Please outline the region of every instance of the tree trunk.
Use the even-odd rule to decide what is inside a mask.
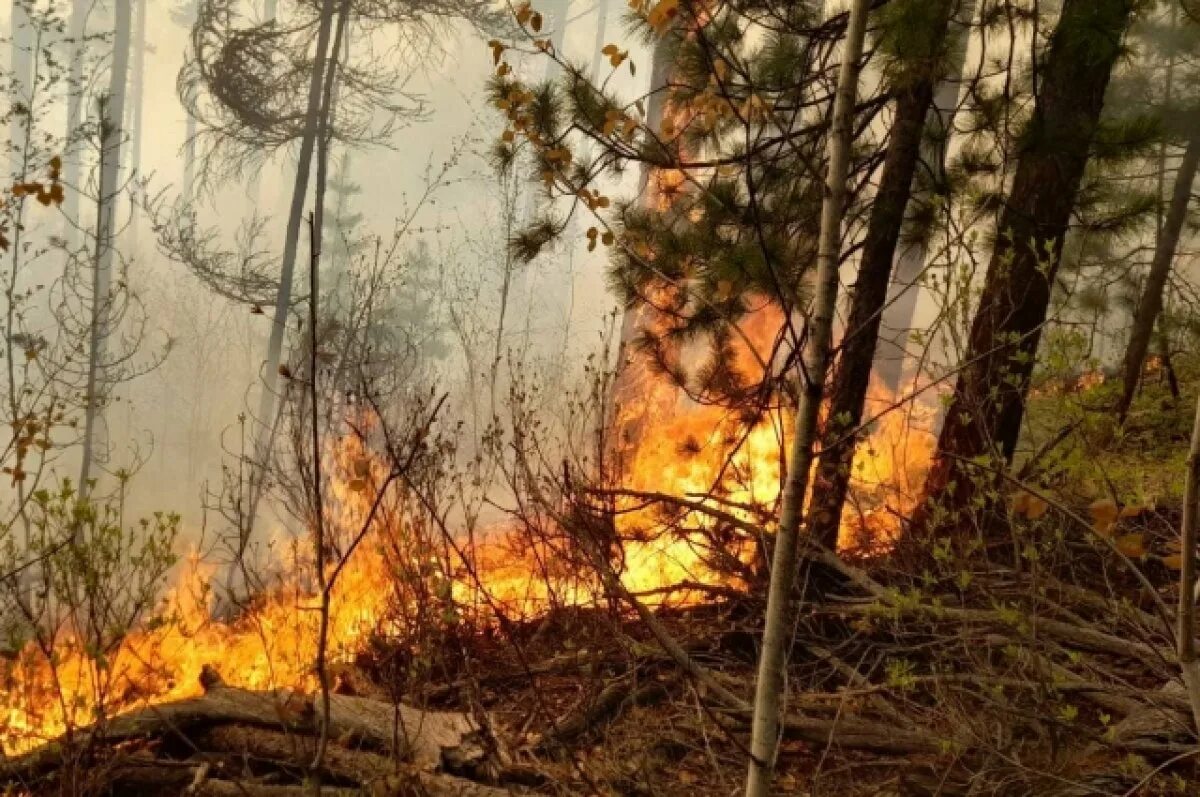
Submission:
[[[132,106],[129,113],[130,153],[128,164],[131,174],[141,176],[142,162],[142,150],[144,134],[143,115],[144,109],[145,55],[147,39],[147,0],[136,0],[136,38],[133,48],[133,58],[130,88],[130,102]],[[129,229],[129,244],[132,249],[136,249],[138,237],[137,220],[137,201],[131,203],[131,219]]]
[[[119,194],[125,98],[130,52],[131,0],[114,0],[115,24],[113,57],[109,90],[102,104],[101,125],[101,167],[99,191],[97,200],[98,216],[95,234],[95,251],[88,374],[87,378],[85,422],[79,489],[86,494],[99,442],[98,422],[103,398],[102,370],[111,309],[110,283],[115,249],[116,225],[116,206]]]
[[[81,220],[80,192],[82,185],[82,158],[74,139],[78,135],[82,121],[83,71],[86,54],[86,41],[87,18],[91,4],[88,0],[73,0],[68,32],[72,49],[68,57],[71,63],[68,79],[66,83],[67,120],[64,141],[68,149],[64,159],[64,180],[66,191],[64,202],[64,214],[66,218],[65,237],[69,244],[78,241],[78,230]]]
[[[317,34],[316,49],[310,81],[306,122],[302,134],[281,262],[280,282],[268,346],[257,420],[259,425],[250,480],[248,507],[239,544],[238,559],[243,554],[253,528],[274,437],[277,405],[276,395],[284,338],[287,327],[295,265],[305,205],[308,195],[311,168],[320,122],[319,118],[323,105],[323,78],[333,30],[335,0],[323,0]]]
[[[875,374],[881,386],[890,394],[899,393],[905,374],[910,333],[914,326],[915,314],[922,291],[919,282],[925,268],[928,251],[927,240],[923,237],[900,250],[893,267],[893,275],[887,299],[881,311],[881,328],[875,356]],[[938,188],[944,185],[947,152],[962,89],[961,75],[966,63],[969,24],[974,20],[977,0],[961,0],[956,15],[965,29],[955,36],[953,68],[946,70],[934,93],[932,113],[928,114],[926,134],[922,142],[921,163],[929,173],[922,193],[913,196],[908,209],[933,202]]]
[[[27,0],[11,0],[11,59],[13,104],[19,103],[29,110],[32,105],[32,96],[37,88],[33,86],[33,64],[34,30],[28,14]],[[13,113],[10,121],[13,175],[18,178],[25,177],[21,172],[25,167],[23,160],[26,133],[28,126],[23,114]]]
[[[799,399],[783,497],[779,528],[776,536],[756,686],[746,797],[768,797],[773,776],[780,732],[781,697],[785,687],[786,660],[793,626],[791,600],[798,560],[799,529],[817,433],[817,425],[831,352],[833,324],[836,311],[842,226],[845,207],[853,131],[853,115],[868,12],[868,0],[852,0],[843,48],[828,144],[828,164],[822,208],[813,303],[801,377],[802,392]]]
[[[1187,217],[1192,190],[1200,163],[1200,132],[1193,127],[1193,134],[1189,140],[1177,174],[1170,203],[1161,234],[1158,239],[1148,278],[1137,306],[1131,337],[1123,360],[1123,390],[1116,409],[1119,418],[1123,421],[1127,415],[1138,386],[1156,324],[1163,305],[1165,289],[1178,248],[1181,233]]]
[[[1181,561],[1177,626],[1177,652],[1183,682],[1193,714],[1194,730],[1200,733],[1200,664],[1197,660],[1195,637],[1195,587],[1196,577],[1197,513],[1200,508],[1200,397],[1198,399],[1188,458],[1181,532]]]
[[[1040,89],[1007,200],[1001,213],[994,247],[963,363],[925,488],[926,501],[916,511],[912,527],[917,536],[953,522],[970,505],[985,477],[977,467],[994,454],[1000,468],[1013,460],[1035,357],[1076,196],[1084,174],[1112,70],[1133,14],[1134,0],[1065,0],[1047,55],[1039,71]],[[936,497],[940,504],[936,512],[930,499]]]
[[[848,492],[857,437],[853,432],[860,425],[896,252],[921,151],[925,124],[939,75],[932,67],[900,90],[879,186],[874,198],[839,362],[832,384],[830,406],[821,441],[821,450],[809,517],[809,533],[824,546],[836,547],[842,509]],[[931,56],[941,50],[955,5],[951,0],[942,0],[938,25],[931,38]]]

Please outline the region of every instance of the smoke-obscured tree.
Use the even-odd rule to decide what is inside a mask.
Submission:
[[[1034,108],[1018,140],[1015,172],[1003,200],[989,266],[953,396],[925,489],[928,498],[913,522],[918,535],[962,521],[970,507],[995,501],[992,469],[1011,461],[1016,449],[1036,352],[1046,319],[1062,249],[1097,134],[1111,74],[1123,49],[1124,36],[1132,21],[1135,4],[1129,0],[1065,0],[1044,55],[1038,61]]]
[[[29,9],[30,0],[12,0],[10,21],[11,53],[8,90],[12,109],[12,120],[10,124],[10,147],[14,149],[13,164],[19,163],[19,155],[24,146],[23,137],[26,127],[21,117],[23,108],[27,114],[31,99],[34,55],[32,51],[41,41],[30,18]]]
[[[121,183],[122,149],[127,133],[123,126],[131,44],[131,0],[115,0],[113,50],[108,92],[100,99],[99,179],[91,306],[89,361],[85,399],[84,434],[79,483],[81,490],[87,491],[92,480],[95,459],[104,443],[100,427],[102,406],[100,386],[106,378],[102,372],[107,363],[107,339],[112,330],[111,305],[111,287],[119,229],[117,210],[123,187]]]
[[[1122,390],[1115,410],[1122,420],[1128,413],[1141,378],[1156,326],[1161,329],[1168,284],[1193,206],[1194,187],[1200,162],[1200,20],[1190,15],[1179,15],[1173,8],[1169,22],[1160,21],[1143,33],[1151,47],[1167,65],[1163,70],[1146,69],[1134,85],[1143,90],[1142,98],[1162,80],[1161,100],[1157,109],[1163,128],[1163,138],[1157,158],[1158,183],[1155,193],[1157,214],[1151,263],[1135,305],[1133,323],[1122,364]],[[1170,368],[1169,350],[1163,350],[1164,366]],[[1169,334],[1162,329],[1161,339],[1168,340]]]
[[[88,22],[92,4],[87,0],[72,0],[64,60],[70,64],[70,73],[65,83],[67,110],[64,140],[68,145],[64,155],[65,164],[64,181],[69,190],[64,205],[67,221],[67,240],[72,243],[77,237],[81,209],[79,199],[82,190],[83,166],[81,148],[71,145],[76,139],[83,123],[85,102],[84,77],[89,60],[90,39]]]
[[[124,276],[123,262],[112,248],[120,224],[114,207],[125,188],[110,172],[102,195],[94,178],[84,180],[80,206],[91,209],[94,221],[67,219],[87,241],[77,247],[50,233],[54,218],[77,188],[64,183],[64,152],[75,146],[85,162],[113,147],[119,126],[105,137],[88,127],[62,135],[61,124],[64,85],[70,97],[72,64],[55,53],[68,23],[56,9],[32,8],[27,17],[31,46],[29,79],[21,107],[5,114],[3,122],[21,124],[20,147],[13,149],[15,171],[0,203],[0,243],[4,281],[0,317],[0,361],[3,365],[3,422],[13,433],[0,456],[10,487],[0,510],[0,609],[4,634],[62,634],[70,619],[63,612],[106,611],[102,605],[83,605],[98,594],[71,592],[81,583],[64,581],[88,576],[88,567],[79,567],[79,558],[96,557],[88,566],[123,568],[129,561],[106,560],[100,547],[118,538],[136,549],[130,530],[107,527],[110,484],[88,496],[103,442],[97,419],[118,386],[161,363],[161,353],[142,351],[150,326]],[[72,527],[61,510],[73,502],[82,514],[94,510],[97,527]],[[81,485],[64,476],[82,465],[77,458],[91,441],[88,480]],[[97,301],[96,287],[102,264],[116,272],[102,301]],[[100,576],[89,590],[109,589],[115,585]],[[115,490],[124,491],[129,472],[116,474]],[[96,329],[116,334],[96,346]]]
[[[195,196],[195,183],[197,150],[196,145],[197,125],[193,114],[186,112],[185,135],[183,145],[184,171],[183,170],[182,195],[183,204],[190,206]],[[198,15],[201,0],[180,0],[171,10],[172,21],[190,31]]]
[[[458,19],[481,25],[494,23],[497,14],[483,0],[423,0],[417,4],[372,0],[326,0],[318,5],[298,3],[260,23],[239,13],[239,5],[229,0],[204,0],[193,28],[191,52],[179,79],[180,94],[190,113],[197,119],[201,146],[199,174],[211,183],[262,163],[263,158],[284,147],[298,146],[298,156],[278,275],[255,275],[275,286],[262,389],[256,420],[259,426],[254,461],[264,463],[272,445],[279,373],[284,361],[284,344],[293,303],[292,285],[306,205],[323,203],[325,185],[312,185],[311,173],[325,174],[328,163],[315,155],[336,146],[359,146],[386,141],[398,120],[420,115],[420,102],[400,92],[408,66],[436,53],[437,31]],[[362,41],[373,31],[391,27],[399,32],[400,45],[394,59],[365,58],[341,62],[339,48],[346,35]],[[249,508],[240,535],[245,538],[254,524],[262,472],[255,466]],[[322,224],[317,224],[318,250]]]

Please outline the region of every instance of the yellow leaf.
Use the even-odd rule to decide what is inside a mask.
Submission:
[[[1174,553],[1162,557],[1162,563],[1168,568],[1172,570],[1181,570],[1183,561],[1182,554],[1178,553]]]
[[[1032,520],[1036,520],[1045,515],[1050,505],[1044,500],[1036,496],[1031,495],[1026,511],[1026,517]]]

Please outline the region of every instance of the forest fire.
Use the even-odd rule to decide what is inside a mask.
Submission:
[[[94,652],[65,628],[48,640],[54,654],[32,642],[4,667],[5,695],[0,700],[0,741],[8,754],[24,752],[104,717],[140,706],[176,700],[201,693],[201,675],[206,665],[218,665],[230,685],[259,690],[280,687],[310,692],[318,686],[312,669],[317,646],[318,597],[312,587],[312,564],[297,541],[291,566],[276,586],[229,623],[212,619],[214,566],[194,558],[189,560],[154,621],[122,638],[112,649]],[[421,568],[414,551],[404,552],[398,512],[386,510],[343,569],[331,592],[330,661],[347,662],[377,633],[396,617],[396,584],[413,572],[447,584],[458,607],[474,606],[475,618],[498,610],[514,616],[534,616],[555,605],[589,605],[603,598],[599,586],[555,562],[554,548],[511,544],[502,529],[486,537],[468,553],[470,568],[461,560],[431,559],[432,567]],[[748,430],[713,408],[698,408],[656,425],[634,454],[626,487],[631,491],[657,492],[684,498],[719,495],[723,507],[772,507],[778,493],[782,437],[776,425],[766,421]],[[910,430],[903,413],[893,413],[861,447],[855,461],[855,480],[861,489],[843,527],[843,543],[886,545],[908,503],[929,443],[926,435]],[[655,522],[649,509],[618,514],[617,529],[624,539],[620,573],[627,588],[655,606],[671,588],[686,582],[710,583],[722,577],[706,564],[704,541],[698,531],[692,536],[646,535],[643,528]],[[346,436],[330,458],[337,464],[329,514],[332,536],[346,541],[362,527],[375,485],[381,484],[382,464],[367,456],[360,438]],[[677,604],[701,598],[681,589],[670,599]]]

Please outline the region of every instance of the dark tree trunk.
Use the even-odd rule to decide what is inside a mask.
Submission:
[[[931,109],[927,114],[924,138],[919,166],[926,174],[912,186],[913,193],[907,203],[910,217],[937,200],[937,195],[947,188],[946,164],[948,147],[953,130],[964,82],[962,73],[966,65],[970,33],[977,14],[978,0],[959,0],[951,18],[949,41],[942,39],[948,53],[941,78],[934,90]],[[926,265],[930,242],[925,234],[899,248],[892,269],[891,285],[881,315],[879,338],[876,344],[874,377],[878,385],[890,395],[898,393],[906,377],[906,370],[910,363],[909,353],[911,333],[915,326],[916,311],[923,291],[921,280]]]
[[[916,536],[953,522],[971,505],[986,477],[980,467],[991,456],[997,468],[1011,462],[1016,447],[1035,357],[1061,255],[1061,251],[1104,102],[1107,86],[1133,13],[1134,0],[1065,0],[1059,21],[1040,71],[1036,104],[997,230],[996,240],[962,366],[925,489],[926,498],[912,522]],[[932,497],[936,497],[939,511],[933,511]]]
[[[875,196],[852,299],[840,358],[831,389],[829,410],[821,441],[821,450],[814,488],[810,533],[828,548],[836,545],[841,515],[848,490],[857,437],[853,432],[861,422],[879,335],[881,316],[886,303],[896,252],[912,190],[913,180],[920,159],[925,124],[939,76],[934,69],[908,85],[897,96],[895,115],[878,191]],[[946,36],[954,3],[946,2],[935,49],[939,49]]]
[[[1149,275],[1137,306],[1131,337],[1123,361],[1123,390],[1116,409],[1119,417],[1123,422],[1128,413],[1138,386],[1157,321],[1162,309],[1165,289],[1177,251],[1181,233],[1186,220],[1192,189],[1200,163],[1200,132],[1194,132],[1189,141],[1179,168],[1164,225],[1158,240]]]

